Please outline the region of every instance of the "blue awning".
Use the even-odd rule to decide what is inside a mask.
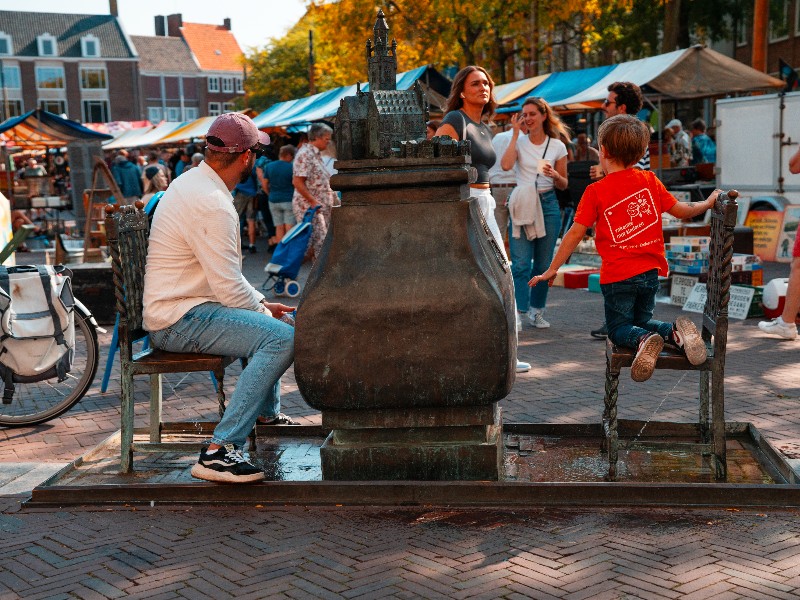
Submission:
[[[541,97],[551,105],[561,104],[560,100],[574,95],[584,90],[607,75],[610,71],[614,70],[616,66],[604,66],[572,71],[551,73],[543,82],[524,95],[498,109],[497,113],[517,112],[528,97]]]
[[[357,85],[351,85],[331,90],[303,98],[278,103],[261,113],[253,119],[257,127],[261,129],[280,127],[301,126],[313,122],[329,119],[335,116],[342,98],[356,94]],[[405,90],[410,88],[418,81],[424,82],[437,92],[446,95],[449,91],[450,82],[429,65],[396,75],[396,86],[398,90]],[[364,92],[369,90],[368,82],[361,88]]]

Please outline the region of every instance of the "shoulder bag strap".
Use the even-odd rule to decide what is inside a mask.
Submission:
[[[52,295],[51,278],[46,266],[40,265],[36,265],[44,290],[45,297],[47,301],[48,307],[54,327],[54,337],[59,345],[65,345],[66,342],[61,325],[59,316],[56,312],[53,303]]]

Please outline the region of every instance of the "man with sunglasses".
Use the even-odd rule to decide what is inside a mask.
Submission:
[[[232,396],[208,446],[201,451],[199,461],[192,469],[193,477],[216,482],[249,482],[262,480],[265,474],[242,455],[242,448],[257,419],[263,423],[281,425],[298,424],[280,412],[280,378],[294,360],[293,327],[279,319],[294,308],[278,303],[270,303],[242,275],[241,232],[231,190],[251,174],[258,147],[269,144],[269,136],[258,130],[250,118],[237,112],[218,116],[208,131],[205,161],[173,182],[163,196],[154,215],[150,232],[144,287],[144,324],[155,347],[171,352],[199,352],[250,359],[239,378]]]
[[[637,115],[643,105],[643,97],[639,86],[630,82],[614,82],[607,87],[608,93],[606,98],[603,102],[603,111],[606,118],[621,114]],[[649,146],[635,167],[645,170],[650,170],[650,154]],[[590,167],[590,177],[595,180],[602,178],[605,174],[600,164]],[[590,332],[591,336],[600,339],[605,339],[607,335],[606,323],[603,323],[600,327]]]

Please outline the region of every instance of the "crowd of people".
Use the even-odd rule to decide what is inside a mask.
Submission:
[[[333,163],[332,129],[325,124],[313,124],[307,134],[301,135],[297,146],[288,143],[280,146],[276,156],[272,146],[257,149],[257,157],[249,174],[236,184],[233,191],[234,205],[245,229],[246,241],[242,247],[251,253],[257,253],[256,243],[260,223],[268,239],[269,249],[277,245],[294,225],[301,221],[306,210],[316,206],[320,207],[314,218],[312,242],[308,257],[311,261],[318,254],[328,229],[332,207],[338,198],[330,186],[330,176],[334,174]],[[147,152],[120,150],[106,157],[112,175],[126,203],[141,199],[147,203],[155,194],[165,191],[172,181],[198,167],[206,158],[206,149],[197,144],[190,144],[174,152],[151,150]]]

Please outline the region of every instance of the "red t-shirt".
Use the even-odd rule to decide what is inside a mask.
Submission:
[[[595,244],[602,259],[600,283],[612,283],[629,278],[655,268],[665,277],[668,273],[668,266],[665,258],[661,214],[672,208],[677,201],[652,172],[631,168],[608,174],[603,179],[588,186],[576,210],[575,221],[587,227],[595,226]]]

